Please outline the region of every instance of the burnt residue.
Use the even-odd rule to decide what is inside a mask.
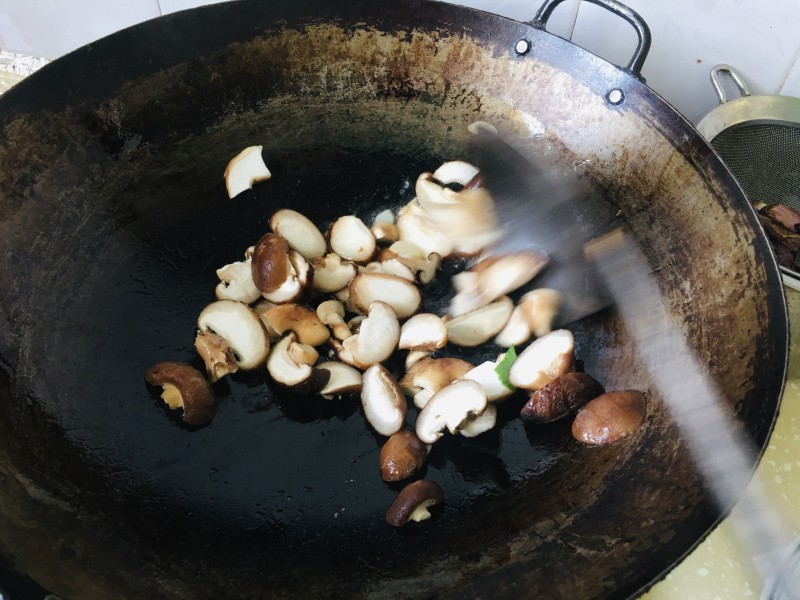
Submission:
[[[0,113],[0,249],[4,278],[0,348],[0,550],[21,570],[64,597],[204,598],[224,596],[429,597],[448,593],[477,596],[622,597],[647,584],[696,543],[718,516],[708,509],[701,483],[614,310],[606,310],[573,325],[577,356],[606,389],[639,388],[648,398],[645,426],[630,438],[605,448],[586,448],[571,438],[568,421],[533,427],[516,418],[525,396],[514,396],[499,408],[499,429],[472,440],[447,439],[432,452],[423,476],[442,485],[446,499],[430,522],[394,531],[383,518],[398,489],[380,481],[378,455],[382,441],[364,422],[358,397],[329,401],[289,394],[259,374],[238,374],[216,384],[219,411],[209,427],[191,432],[170,419],[142,378],[147,367],[161,360],[197,361],[192,346],[198,313],[213,297],[216,268],[233,261],[266,232],[268,217],[279,207],[296,208],[324,227],[346,212],[369,220],[383,208],[398,208],[413,197],[414,179],[447,159],[469,157],[466,125],[478,118],[495,122],[504,130],[530,133],[529,148],[578,175],[592,189],[605,225],[619,218],[643,244],[660,284],[702,360],[719,379],[749,434],[763,445],[775,413],[785,361],[785,316],[760,239],[738,214],[742,198],[668,106],[628,75],[548,34],[501,18],[435,3],[298,1],[225,3],[142,25],[58,61],[3,97]],[[229,201],[222,177],[226,161],[250,144],[262,144],[273,178]],[[453,291],[445,278],[428,293],[426,308],[439,310]],[[608,85],[623,86],[630,105],[612,108],[602,101]],[[513,56],[511,43],[525,34],[535,42],[530,56]],[[496,349],[455,352],[475,363],[496,357]],[[705,254],[710,246],[727,254],[719,270]]]

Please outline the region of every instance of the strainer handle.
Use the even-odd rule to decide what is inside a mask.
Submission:
[[[731,66],[726,64],[720,64],[713,67],[710,72],[710,79],[720,103],[723,104],[728,101],[726,93],[721,84],[720,77],[720,73],[727,73],[738,89],[742,97],[750,96],[750,91],[748,86],[738,71]]]
[[[624,70],[634,76],[643,81],[641,71],[650,48],[651,42],[651,34],[648,26],[639,14],[627,6],[616,0],[586,0],[586,1],[601,7],[622,18],[626,21],[635,29],[638,39],[638,44],[630,61]],[[538,29],[545,30],[547,23],[555,8],[566,0],[546,0],[537,12],[530,25]]]

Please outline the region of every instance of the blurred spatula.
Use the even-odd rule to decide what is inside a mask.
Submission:
[[[564,323],[586,315],[613,302],[661,398],[675,419],[699,470],[723,514],[739,503],[730,520],[744,556],[751,558],[757,574],[762,578],[763,598],[786,600],[798,598],[800,587],[797,571],[791,572],[792,524],[776,510],[753,472],[757,452],[734,424],[720,393],[668,311],[647,262],[629,235],[616,228],[609,233],[603,231],[602,220],[577,184],[554,174],[488,130],[476,134],[474,141],[479,155],[477,160],[505,227],[501,243],[493,251],[497,253],[534,247],[550,253],[552,261],[548,268],[549,282],[537,277],[534,284],[561,290],[570,304]]]
[[[549,266],[533,281],[534,287],[556,289],[565,296],[558,321],[562,324],[569,324],[608,306],[610,301],[593,265],[588,263],[583,254],[583,244],[611,230],[587,200],[586,192],[576,180],[559,174],[489,130],[480,130],[471,139],[477,154],[476,162],[495,201],[498,217],[503,227],[501,239],[487,254],[500,254],[532,248],[546,252],[550,259]]]

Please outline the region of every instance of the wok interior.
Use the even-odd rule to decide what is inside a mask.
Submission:
[[[173,24],[220,22],[227,33],[196,58],[173,58],[168,48],[155,52],[154,68],[121,81],[101,74],[98,88],[88,95],[35,99],[37,85],[54,85],[85,68],[84,60],[131,66],[112,52],[135,40],[162,40],[168,21],[116,35],[89,54],[71,56],[9,96],[0,146],[2,248],[10,287],[4,293],[0,433],[0,555],[63,596],[199,597],[309,594],[390,597],[461,594],[454,585],[500,596],[594,597],[625,596],[644,586],[688,550],[717,518],[674,429],[613,311],[576,323],[577,358],[609,389],[634,388],[648,392],[647,423],[634,437],[606,448],[588,448],[571,439],[568,422],[526,427],[517,418],[519,399],[500,406],[501,428],[473,440],[447,438],[432,450],[425,475],[443,486],[447,503],[432,522],[396,531],[384,523],[383,514],[399,488],[381,483],[376,460],[381,441],[365,424],[357,399],[332,402],[293,396],[268,383],[265,372],[236,376],[215,386],[220,410],[209,428],[187,431],[141,381],[146,367],[162,359],[197,362],[192,347],[196,316],[212,298],[216,268],[235,260],[266,231],[268,218],[277,208],[294,208],[324,227],[340,214],[355,214],[365,219],[411,200],[415,177],[449,159],[469,158],[466,125],[480,118],[529,137],[532,149],[582,178],[597,193],[596,219],[619,220],[640,240],[671,310],[757,445],[764,444],[775,414],[786,357],[784,314],[774,265],[733,182],[690,128],[644,86],[562,41],[491,16],[454,8],[408,5],[403,26],[392,23],[397,8],[350,6],[348,14],[302,21],[289,6],[267,19],[253,2],[177,15]],[[232,201],[226,198],[222,173],[230,157],[258,143],[274,178]],[[541,56],[515,57],[502,43],[520,33],[535,37]],[[599,90],[624,82],[629,103],[621,109],[609,108]],[[428,308],[440,308],[449,291],[445,282],[426,293]],[[495,348],[464,355],[476,361],[495,356]],[[334,8],[316,7],[306,14],[325,15]]]

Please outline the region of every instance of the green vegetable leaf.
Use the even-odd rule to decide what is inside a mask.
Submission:
[[[501,383],[507,388],[511,390],[515,390],[515,387],[509,383],[508,375],[511,367],[517,358],[515,349],[512,345],[507,351],[502,359],[495,367],[495,371]]]

